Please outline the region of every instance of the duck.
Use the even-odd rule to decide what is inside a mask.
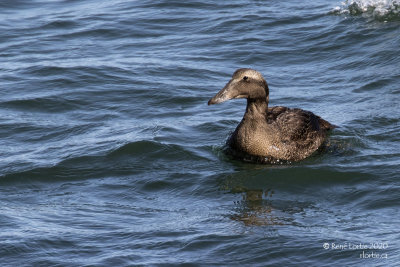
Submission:
[[[208,101],[208,105],[212,105],[221,103],[231,99],[238,99],[243,98],[247,99],[247,103],[246,110],[242,119],[232,134],[231,134],[226,143],[233,155],[243,158],[252,159],[264,162],[294,162],[303,160],[310,156],[320,148],[327,141],[328,132],[337,127],[311,112],[298,108],[290,108],[282,106],[269,107],[269,88],[266,81],[260,72],[250,68],[240,68],[234,72],[229,82],[213,97]]]

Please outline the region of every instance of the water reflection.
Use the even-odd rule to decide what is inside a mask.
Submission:
[[[283,223],[275,214],[270,198],[272,198],[274,191],[271,189],[264,190],[258,189],[260,190],[245,190],[242,195],[243,199],[235,202],[236,210],[236,214],[232,215],[230,219],[243,222],[247,226],[255,225],[258,226],[279,225],[283,225]]]

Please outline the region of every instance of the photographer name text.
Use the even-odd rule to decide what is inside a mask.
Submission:
[[[351,243],[347,242],[343,243],[337,243],[331,242],[333,243],[324,243],[324,247],[325,249],[338,250],[384,250],[389,248],[389,247],[388,243],[384,242],[368,243]]]

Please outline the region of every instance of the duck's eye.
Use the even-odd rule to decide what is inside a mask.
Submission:
[[[247,81],[248,79],[247,75],[246,77],[245,75],[243,78],[244,81]]]

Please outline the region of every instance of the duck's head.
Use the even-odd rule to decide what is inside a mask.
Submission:
[[[252,69],[247,68],[243,68],[235,71],[233,75],[231,80],[212,98],[208,101],[208,105],[217,104],[231,99],[246,98],[251,101],[252,100],[257,101],[255,100],[267,101],[268,103],[269,91],[268,86],[265,80],[261,74],[257,71]]]

